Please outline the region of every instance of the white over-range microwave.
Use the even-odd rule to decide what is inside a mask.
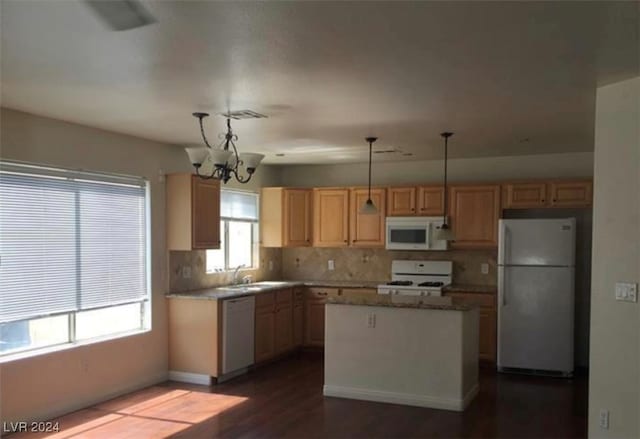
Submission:
[[[434,239],[436,230],[443,224],[443,217],[425,217],[416,216],[412,217],[386,217],[386,244],[385,248],[391,250],[447,250],[447,241],[439,240]]]

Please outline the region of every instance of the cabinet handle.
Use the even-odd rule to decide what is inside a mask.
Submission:
[[[552,199],[553,202],[556,202],[556,199]]]
[[[345,243],[348,243],[348,240],[344,240]]]

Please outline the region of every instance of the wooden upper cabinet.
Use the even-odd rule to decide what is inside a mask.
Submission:
[[[443,215],[444,211],[444,188],[441,186],[421,186],[417,188],[417,214],[421,216],[436,216]]]
[[[502,198],[503,208],[507,209],[528,208],[535,208],[544,207],[548,204],[547,185],[545,182],[532,182],[530,183],[509,183],[503,185],[503,193]]]
[[[498,222],[500,215],[500,185],[462,185],[450,187],[450,219],[451,227],[455,235],[455,240],[452,244],[452,248],[488,248],[497,247],[498,241]]]
[[[549,183],[549,189],[551,206],[556,207],[587,207],[592,205],[592,181],[588,180],[582,181],[575,181],[553,182]]]
[[[351,189],[350,196],[350,245],[354,247],[384,247],[385,243],[385,189],[381,188],[375,188],[371,189],[371,198],[378,211],[376,215],[364,214],[358,212],[368,199],[368,189]]]
[[[311,246],[311,191],[304,189],[286,189],[284,192],[284,220],[283,224],[284,230],[284,247],[307,246]]]
[[[261,242],[264,247],[298,247],[311,245],[311,189],[281,188],[263,188],[261,192],[261,214],[260,218]]]
[[[216,180],[204,180],[192,174],[169,174],[166,180],[167,239],[167,246],[169,250],[180,250],[215,249],[220,248],[220,182]]]
[[[416,214],[416,187],[392,187],[387,189],[387,216],[411,216]]]
[[[319,247],[344,247],[348,246],[349,240],[349,190],[345,188],[333,189],[318,188],[313,190],[313,245]]]

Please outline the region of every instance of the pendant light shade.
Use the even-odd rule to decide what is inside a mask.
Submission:
[[[445,152],[444,157],[444,185],[443,183],[444,191],[444,205],[443,224],[437,229],[434,238],[437,240],[452,241],[456,240],[453,231],[449,227],[447,223],[448,200],[447,179],[447,171],[448,149],[448,139],[454,134],[450,132],[444,132],[440,134],[444,139]]]
[[[372,159],[372,145],[377,139],[377,137],[368,137],[365,139],[369,144],[369,155],[368,178],[368,197],[364,205],[360,208],[359,213],[366,215],[373,215],[378,214],[378,210],[371,198],[371,181]]]

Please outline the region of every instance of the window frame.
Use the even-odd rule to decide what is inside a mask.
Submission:
[[[249,194],[255,197],[256,201],[257,220],[250,219],[221,216],[219,221],[225,226],[221,232],[223,236],[221,240],[224,248],[207,250],[205,256],[205,271],[207,275],[212,275],[226,273],[235,271],[236,267],[229,267],[229,222],[234,222],[247,223],[251,224],[251,266],[239,268],[239,271],[259,270],[260,266],[259,253],[259,237],[260,215],[260,193],[255,191],[234,189],[221,189],[221,191],[236,192]],[[224,268],[210,270],[207,266],[208,252],[222,250],[224,258]]]
[[[67,316],[66,341],[37,346],[11,349],[0,353],[0,364],[15,360],[43,355],[48,353],[135,335],[150,332],[152,328],[151,312],[152,308],[152,295],[151,214],[151,201],[150,184],[147,178],[122,174],[90,171],[85,170],[2,159],[0,163],[0,169],[39,176],[56,176],[79,181],[88,179],[103,184],[108,183],[112,184],[127,180],[138,180],[144,189],[144,255],[145,267],[144,271],[145,283],[145,297],[134,300],[127,300],[113,304],[97,306],[87,309],[41,313],[36,316],[4,322],[9,323],[30,322],[53,317]],[[139,326],[134,329],[112,332],[97,336],[78,339],[76,320],[77,315],[84,312],[88,312],[123,306],[133,304],[140,304]],[[76,236],[76,241],[81,238]]]

